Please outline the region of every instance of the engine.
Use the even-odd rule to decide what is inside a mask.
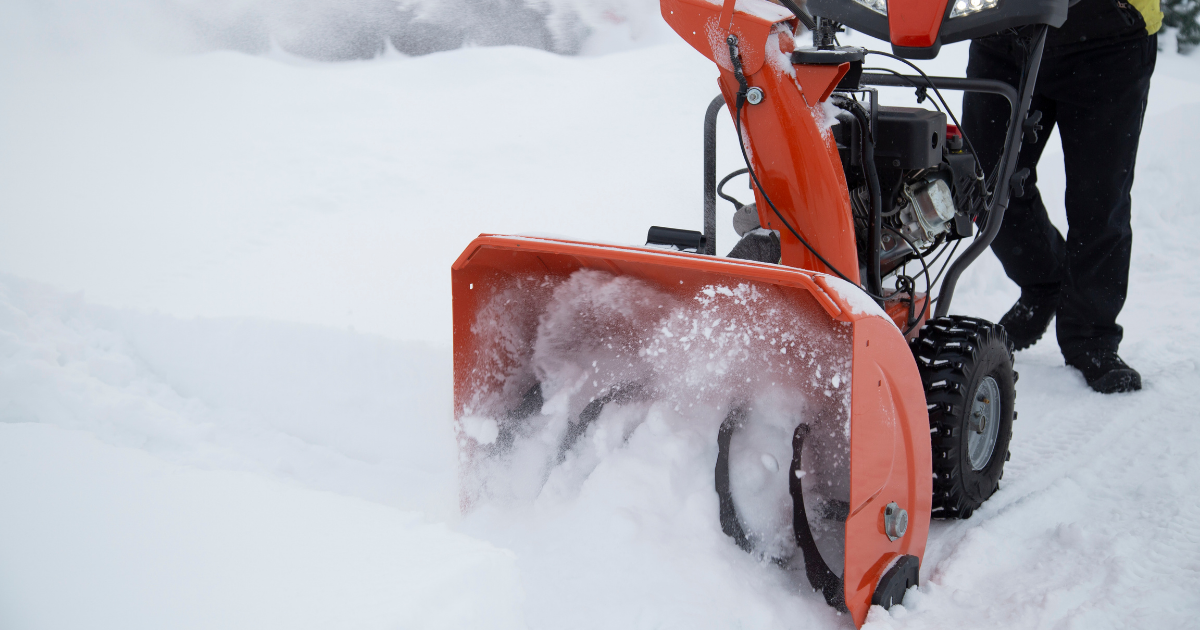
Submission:
[[[971,235],[973,222],[981,207],[980,182],[975,174],[975,159],[964,147],[962,135],[954,125],[947,125],[945,113],[918,108],[880,106],[874,126],[874,161],[882,195],[880,271],[885,277],[907,262],[944,243]],[[862,161],[862,151],[856,119],[848,111],[838,117],[841,124],[833,127],[846,176],[854,213],[860,264],[865,270],[869,240],[868,229],[872,204]],[[838,105],[848,110],[859,105],[842,100]]]

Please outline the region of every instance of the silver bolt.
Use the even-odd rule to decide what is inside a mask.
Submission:
[[[906,532],[908,524],[908,515],[906,511],[898,506],[895,502],[885,505],[884,518],[885,532],[890,541],[894,541],[904,536]]]
[[[757,87],[752,87],[747,90],[746,97],[747,101],[752,105],[756,105],[762,102],[764,98],[764,91]]]

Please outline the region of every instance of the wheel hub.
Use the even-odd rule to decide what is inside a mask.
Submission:
[[[978,471],[986,467],[991,459],[999,433],[999,418],[1001,410],[1000,387],[992,376],[984,376],[972,398],[972,406],[968,421],[969,430],[968,437],[968,456],[973,470]]]

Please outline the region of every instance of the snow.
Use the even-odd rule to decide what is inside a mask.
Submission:
[[[734,8],[738,11],[747,13],[763,19],[773,21],[789,19],[793,18],[791,11],[780,5],[769,2],[765,0],[738,0]]]
[[[663,539],[686,535],[677,552],[695,557],[726,540],[714,519],[694,520],[695,512],[717,510],[711,483],[716,435],[724,419],[740,412],[746,427],[734,433],[730,451],[732,496],[757,558],[787,560],[797,552],[792,537],[788,477],[793,432],[801,422],[811,427],[817,457],[804,461],[811,478],[805,501],[848,500],[848,449],[849,389],[840,387],[849,375],[849,335],[842,325],[790,306],[781,297],[751,285],[703,287],[688,299],[671,296],[640,280],[583,269],[551,287],[540,312],[514,311],[536,319],[536,326],[516,326],[526,337],[513,340],[509,327],[499,334],[489,334],[498,323],[485,305],[472,332],[485,339],[497,338],[508,351],[504,360],[487,362],[501,373],[473,369],[470,384],[481,391],[491,382],[520,382],[516,391],[504,390],[498,400],[479,400],[461,420],[464,452],[473,454],[466,468],[463,490],[473,511],[465,521],[472,532],[503,528],[505,520],[488,507],[533,504],[548,522],[545,537],[565,534],[580,543],[577,519],[603,522],[615,505],[592,494],[612,476],[628,485],[630,474],[660,476],[673,482],[663,487],[648,483],[636,496],[621,499],[645,504],[623,508],[652,517],[638,527],[643,537]],[[541,391],[542,409],[517,423],[510,417],[532,382]],[[597,531],[588,546],[625,546],[626,536],[613,541]],[[491,300],[511,306],[515,291],[502,289]],[[612,611],[612,625],[627,625],[629,610]],[[490,448],[499,432],[510,436],[507,446]],[[583,418],[597,400],[603,402],[588,425]],[[483,436],[477,427],[488,422],[499,429]],[[825,536],[826,543],[840,549],[840,537]],[[559,512],[573,517],[560,525]],[[675,492],[685,491],[683,505]]]
[[[140,449],[107,446],[91,434],[40,423],[0,423],[0,500],[5,505],[4,544],[0,548],[0,624],[7,628],[103,628],[326,627],[525,628],[522,588],[515,554],[423,519],[420,514],[238,472],[201,470],[167,463]]]
[[[837,292],[838,296],[849,306],[851,313],[873,315],[891,321],[884,310],[863,290],[855,285],[836,276],[824,275],[825,285]]]
[[[451,405],[449,265],[479,232],[559,234],[582,240],[640,245],[648,225],[699,226],[702,116],[716,89],[712,64],[679,42],[579,58],[508,46],[332,64],[224,51],[171,57],[139,50],[97,51],[85,46],[49,51],[18,36],[0,47],[0,422],[0,628],[72,627],[850,628],[799,575],[739,550],[719,529],[711,466],[720,414],[694,424],[663,403],[605,411],[566,462],[529,496],[483,503],[462,516]],[[872,610],[868,627],[1188,627],[1200,617],[1200,505],[1200,433],[1191,396],[1200,388],[1194,262],[1200,222],[1200,59],[1163,52],[1152,88],[1134,192],[1134,253],[1122,355],[1143,373],[1146,390],[1118,397],[1095,394],[1061,360],[1052,334],[1017,357],[1019,414],[1002,488],[971,520],[933,523],[920,589],[910,591],[902,608]],[[961,278],[953,311],[997,320],[1018,294],[988,253]],[[1057,224],[1063,227],[1061,149],[1055,137],[1045,152],[1039,183]],[[741,165],[731,124],[721,123],[718,161],[722,174]],[[928,70],[958,74],[967,58],[962,46],[948,46]],[[718,225],[720,252],[735,243],[728,205],[720,205]],[[500,430],[480,418],[470,433],[484,443]],[[774,472],[753,446],[742,462]],[[911,98],[911,89],[882,90],[891,103]]]

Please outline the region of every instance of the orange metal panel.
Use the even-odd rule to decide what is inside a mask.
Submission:
[[[727,28],[720,27],[722,7],[702,0],[661,0],[663,17],[685,40],[720,67],[719,84],[730,112],[734,112],[738,88],[725,38],[731,33],[736,35],[748,85],[762,89],[767,96],[761,104],[743,106],[743,137],[752,165],[766,193],[786,220],[806,241],[852,282],[859,283],[859,273],[849,196],[835,142],[824,123],[824,112],[820,105],[846,70],[838,66],[793,66],[782,49],[791,45],[790,37],[771,36],[773,25],[794,19],[789,12],[765,0],[740,0]],[[758,190],[754,191],[762,225],[780,231],[784,265],[832,273],[779,220]]]
[[[735,0],[726,0],[723,6],[703,0],[661,0],[660,7],[663,17],[687,43],[725,70],[732,71],[726,40],[727,34],[734,33],[740,41],[744,72],[748,75],[758,72],[763,66],[767,54],[766,41],[774,24],[794,19],[787,10],[764,0],[736,0],[737,12],[733,11]],[[746,12],[746,8],[757,8],[758,12]]]
[[[815,103],[827,100],[840,80],[850,69],[850,63],[845,63],[838,65],[816,65],[806,64],[793,66],[796,74],[796,82],[800,87],[807,103]]]
[[[850,516],[847,521],[844,585],[847,605],[857,625],[864,623],[875,585],[894,559],[903,554],[923,557],[928,533],[932,500],[931,451],[926,403],[920,378],[906,342],[893,324],[880,317],[855,320],[853,362],[853,389],[851,431],[851,473]],[[883,530],[883,509],[889,502],[895,502],[909,513],[908,532],[895,542],[889,540]]]
[[[898,46],[921,48],[932,46],[936,41],[946,11],[948,0],[888,0],[888,18],[891,43]]]

